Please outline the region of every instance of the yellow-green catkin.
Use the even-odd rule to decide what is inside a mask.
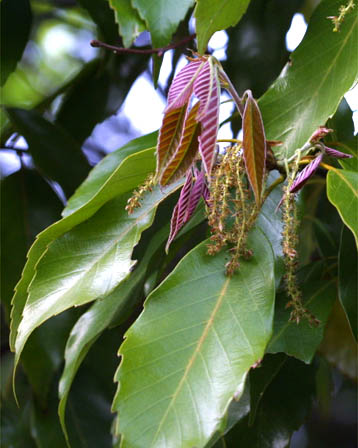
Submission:
[[[127,204],[125,208],[129,215],[133,213],[135,209],[140,207],[141,205],[141,201],[143,198],[145,193],[152,190],[155,184],[155,176],[154,174],[150,174],[142,185],[139,186],[138,189],[134,190],[132,196],[128,199]]]
[[[316,326],[320,322],[302,305],[302,293],[298,283],[297,275],[298,261],[298,253],[297,251],[299,239],[298,235],[299,221],[297,217],[297,208],[295,194],[289,192],[295,176],[296,170],[293,171],[288,177],[288,183],[283,189],[284,198],[282,206],[283,234],[282,232],[282,246],[286,271],[284,277],[286,290],[289,300],[285,308],[292,308],[290,320],[299,323],[302,318],[307,318],[310,324]]]
[[[214,169],[210,185],[210,196],[209,205],[207,209],[209,225],[211,229],[211,234],[210,243],[208,247],[208,253],[212,255],[216,253],[229,244],[233,246],[229,250],[231,257],[225,267],[227,275],[232,276],[239,268],[240,264],[239,259],[242,257],[248,258],[252,255],[252,251],[246,248],[248,234],[254,224],[259,211],[253,198],[246,178],[244,161],[241,152],[241,145],[236,145],[227,148],[225,153],[220,162]]]
[[[338,32],[345,18],[346,14],[353,10],[355,6],[355,4],[354,0],[349,0],[347,4],[345,5],[341,5],[339,8],[339,15],[337,16],[330,16],[327,18],[331,19],[334,25],[333,32]]]

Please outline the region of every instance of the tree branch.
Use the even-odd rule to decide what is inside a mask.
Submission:
[[[117,54],[126,54],[130,53],[139,54],[158,54],[158,56],[162,56],[166,51],[185,45],[196,37],[196,34],[193,34],[175,43],[173,43],[164,47],[158,48],[149,48],[145,49],[141,48],[127,48],[119,47],[107,44],[103,42],[96,40],[92,40],[90,43],[91,46],[97,48],[104,48],[112,51]]]

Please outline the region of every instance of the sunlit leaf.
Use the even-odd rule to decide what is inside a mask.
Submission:
[[[212,257],[207,255],[207,240],[186,255],[175,269],[147,300],[143,313],[126,334],[126,339],[120,350],[122,361],[115,378],[120,384],[112,409],[120,413],[119,426],[123,447],[136,446],[158,447],[177,446],[185,447],[204,446],[218,429],[232,399],[241,395],[246,375],[253,364],[262,358],[271,331],[274,293],[273,256],[268,240],[260,231],[254,231],[250,243],[256,255],[249,261],[242,260],[239,273],[231,277],[225,276],[225,253]],[[138,421],[140,421],[142,430],[138,432]]]
[[[263,185],[263,180],[265,171],[266,153],[266,145],[265,134],[261,114],[257,104],[253,98],[251,92],[248,92],[243,117],[243,152],[247,174],[252,188],[254,192],[256,202],[259,206],[261,200]]]
[[[338,169],[330,170],[327,176],[327,195],[329,200],[337,209],[343,221],[353,233],[355,238],[357,249],[358,247],[358,173],[350,171]]]
[[[139,34],[146,29],[146,25],[140,17],[137,10],[135,10],[131,4],[130,0],[109,0],[110,7],[114,10],[115,14],[115,19],[119,26],[119,32],[122,37],[124,46],[126,48],[130,47]]]

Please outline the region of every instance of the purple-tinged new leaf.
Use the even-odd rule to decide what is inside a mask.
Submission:
[[[335,149],[331,148],[325,146],[325,153],[329,156],[337,158],[350,158],[354,157],[350,154],[347,154],[339,151]]]
[[[186,104],[181,107],[165,113],[162,125],[159,132],[157,148],[157,175],[159,175],[175,152],[179,144],[183,128],[184,120],[186,114],[187,106]]]
[[[189,221],[189,220],[192,216],[198,204],[200,199],[203,195],[203,191],[205,186],[205,176],[204,172],[198,172],[197,177],[190,193],[189,201],[187,209],[185,216],[185,223]]]
[[[194,83],[194,93],[199,98],[200,102],[199,114],[198,118],[202,126],[202,131],[199,140],[199,150],[202,157],[204,168],[207,174],[210,175],[214,161],[217,135],[219,124],[220,90],[220,84],[218,76],[218,68],[213,59],[209,58],[200,72]]]
[[[321,163],[323,156],[321,152],[315,159],[311,162],[298,174],[293,183],[290,189],[290,193],[292,193],[296,192],[302,188],[303,186],[307,181],[315,172],[318,168],[320,163]]]
[[[193,182],[191,170],[187,174],[186,180],[181,190],[180,194],[179,199],[173,211],[171,222],[170,232],[166,247],[167,252],[171,243],[181,228],[185,223],[185,215],[189,202],[191,189],[192,189]]]
[[[247,175],[254,193],[256,202],[259,206],[261,203],[266,160],[266,141],[262,117],[257,103],[252,96],[251,92],[248,91],[243,117],[243,153]]]
[[[166,113],[174,109],[181,107],[188,102],[193,91],[193,86],[194,82],[202,68],[205,64],[206,60],[202,58],[198,58],[188,63],[184,68],[180,70],[176,77],[174,79],[169,90],[168,95]]]
[[[182,135],[179,143],[173,155],[163,170],[159,183],[163,186],[173,182],[185,173],[193,162],[198,150],[198,139],[200,132],[200,124],[196,118],[200,104],[198,102],[192,109],[187,111],[183,127]]]

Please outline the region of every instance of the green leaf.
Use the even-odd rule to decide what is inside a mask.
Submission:
[[[3,179],[1,186],[2,195],[1,208],[2,223],[1,228],[2,261],[1,266],[1,301],[10,312],[10,303],[16,283],[20,277],[23,266],[26,260],[26,254],[37,233],[60,217],[62,205],[56,195],[46,181],[33,170],[23,169]]]
[[[114,10],[115,15],[115,19],[119,27],[119,32],[122,37],[123,41],[124,47],[128,48],[132,45],[134,41],[142,31],[145,31],[146,27],[145,23],[141,19],[136,9],[133,8],[130,0],[109,0],[110,7]]]
[[[35,163],[43,175],[59,183],[63,189],[67,197],[71,195],[88,174],[90,167],[77,142],[69,135],[58,127],[45,119],[37,112],[33,110],[27,110],[15,108],[6,108],[7,113],[14,126],[17,130],[26,140],[29,146],[29,150]]]
[[[120,384],[112,409],[120,413],[119,430],[123,437],[122,446],[179,446],[184,447],[203,446],[219,428],[232,398],[241,394],[246,375],[253,364],[263,356],[264,350],[271,333],[274,293],[273,255],[269,242],[258,229],[251,235],[250,244],[256,255],[249,261],[242,261],[239,273],[230,278],[225,276],[225,253],[213,257],[207,256],[207,240],[188,253],[166,280],[148,297],[143,313],[126,334],[126,339],[120,350],[122,361],[115,378]],[[140,418],[142,431],[138,432],[138,418]]]
[[[195,0],[182,0],[179,2],[176,0],[131,0],[132,6],[137,9],[139,15],[144,21],[148,30],[151,32],[152,44],[154,48],[160,48],[170,43],[173,34],[176,30],[179,24],[185,17],[189,9],[193,4]]]
[[[263,182],[265,170],[266,154],[266,145],[265,134],[260,110],[250,91],[247,93],[247,98],[243,115],[243,152],[247,175],[254,193],[255,199],[258,206],[260,205],[263,191]]]
[[[353,232],[357,248],[358,248],[358,173],[350,171],[334,169],[335,170],[330,170],[327,176],[327,195],[329,200],[337,209],[342,220],[352,232]]]
[[[0,48],[1,59],[0,86],[4,85],[8,77],[15,69],[18,62],[21,58],[30,34],[32,22],[32,15],[30,1],[28,0],[18,0],[15,2],[12,0],[2,0],[0,4],[1,30],[1,50]]]
[[[59,394],[60,400],[58,412],[60,417],[61,425],[66,435],[65,418],[65,412],[67,400],[71,385],[76,374],[82,362],[92,345],[106,328],[115,320],[118,326],[118,316],[123,320],[123,314],[128,314],[128,310],[134,307],[137,302],[138,289],[141,289],[147,272],[149,268],[149,263],[153,255],[160,245],[166,240],[170,225],[166,225],[163,229],[156,234],[152,238],[144,255],[135,271],[110,294],[103,299],[97,301],[79,319],[71,331],[66,345],[65,356],[65,366],[59,384]]]
[[[303,292],[304,306],[321,322],[318,327],[311,327],[306,319],[302,319],[299,324],[289,321],[291,310],[284,308],[288,300],[285,294],[280,294],[277,299],[276,303],[273,335],[267,349],[267,353],[276,353],[283,352],[307,363],[311,362],[316,351],[323,337],[324,328],[329,316],[337,294],[335,287],[335,280],[307,281],[303,286]]]
[[[15,345],[15,366],[16,366],[26,341],[34,330],[49,318],[71,307],[81,305],[106,296],[112,292],[130,273],[135,261],[131,259],[133,248],[138,242],[142,232],[152,224],[157,205],[169,194],[176,190],[179,185],[175,184],[164,192],[157,187],[143,200],[141,208],[128,216],[125,206],[129,195],[122,196],[107,203],[90,219],[61,236],[48,246],[46,253],[42,256],[36,266],[35,274],[28,288],[28,297],[22,313],[22,318],[19,324]]]
[[[340,245],[339,256],[339,275],[338,292],[340,301],[351,327],[353,334],[357,341],[358,325],[357,303],[358,291],[358,265],[357,252],[355,247],[353,235],[349,231],[346,226],[343,226]]]
[[[219,2],[216,0],[197,0],[197,5],[195,9],[194,15],[196,19],[196,28],[198,43],[198,50],[200,54],[204,54],[211,36],[217,31],[236,25],[246,10],[250,0],[246,0],[234,1],[226,0]]]
[[[282,140],[284,145],[278,146],[276,152],[281,157],[291,157],[295,150],[303,146],[318,127],[326,122],[328,118],[334,114],[343,96],[357,80],[358,53],[356,49],[358,22],[358,16],[354,13],[347,14],[339,32],[333,32],[332,22],[326,17],[336,15],[342,2],[338,0],[324,0],[318,6],[311,18],[305,37],[299,46],[291,55],[291,60],[269,90],[260,99],[259,104],[263,117],[267,140]]]
[[[53,241],[80,223],[88,219],[92,216],[107,202],[119,195],[132,190],[144,181],[149,172],[154,170],[155,164],[154,149],[142,150],[137,154],[127,156],[122,162],[117,165],[115,155],[104,160],[115,163],[114,164],[103,162],[102,168],[97,171],[98,177],[93,175],[93,190],[85,189],[86,201],[82,204],[80,197],[79,202],[82,206],[70,215],[55,223],[40,234],[32,246],[28,254],[28,259],[19,282],[16,286],[15,294],[12,300],[10,346],[13,351],[18,327],[27,297],[27,290],[32,279],[34,277],[36,265],[46,250],[48,245]]]
[[[98,163],[91,171],[86,179],[78,188],[74,194],[68,201],[67,204],[62,213],[65,218],[79,209],[91,200],[104,186],[110,178],[117,170],[125,159],[131,155],[132,155],[149,148],[155,148],[157,139],[157,132],[153,132],[153,133],[140,137],[131,141],[119,149],[109,154]],[[117,193],[121,193],[129,190],[135,187],[135,184],[133,186],[120,191]],[[117,181],[121,178],[118,175],[118,179],[111,179],[111,181],[119,182]]]
[[[88,11],[92,19],[97,25],[103,37],[107,43],[115,43],[118,39],[118,33],[117,28],[115,25],[114,16],[113,12],[110,8],[107,0],[78,0],[79,4]]]

